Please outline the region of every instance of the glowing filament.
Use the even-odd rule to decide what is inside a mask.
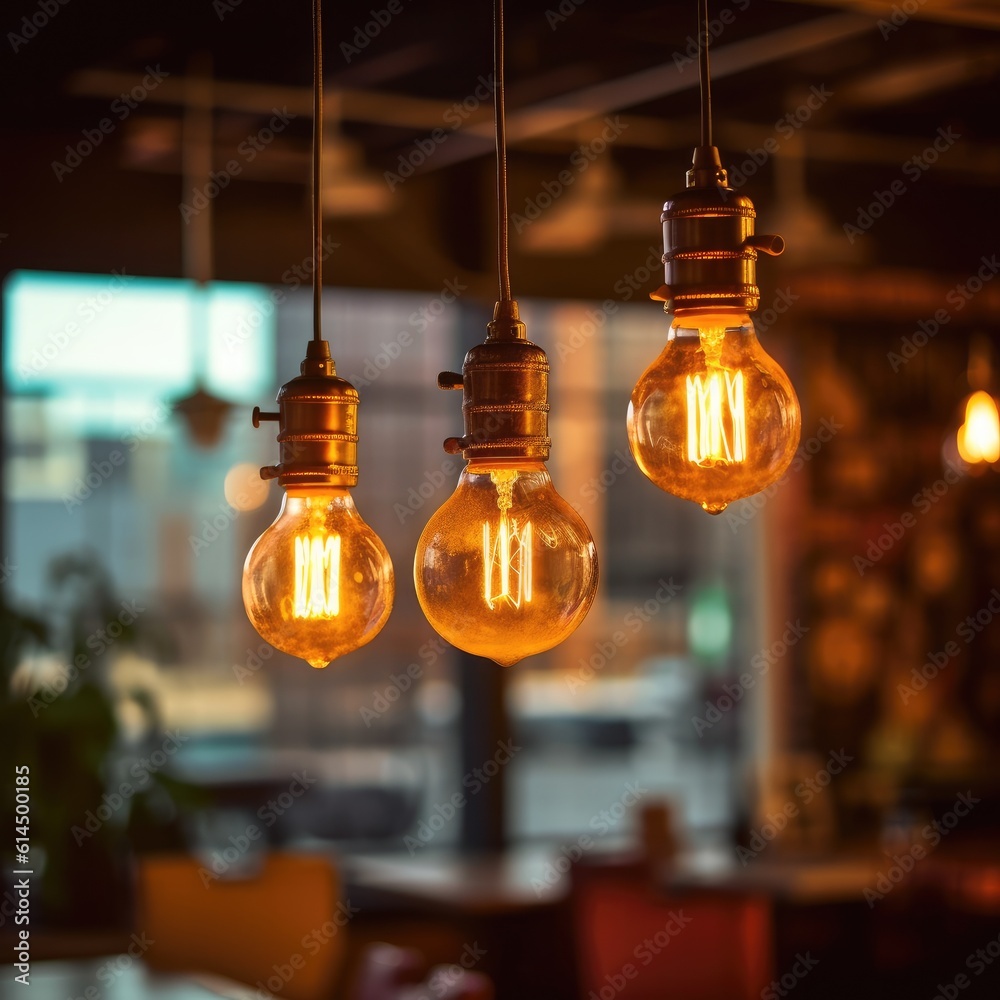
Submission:
[[[494,537],[489,521],[483,524],[484,599],[492,611],[501,601],[519,609],[523,603],[532,601],[532,552],[533,528],[530,520],[522,524],[515,518],[511,518],[508,513],[513,504],[512,492],[518,473],[513,470],[491,471],[491,480],[498,490],[497,505],[501,513]]]
[[[688,460],[700,465],[740,463],[746,460],[747,452],[745,398],[743,372],[723,370],[708,372],[704,378],[700,375],[686,376],[687,406],[687,426]]]
[[[965,462],[971,464],[983,462],[994,463],[1000,460],[1000,419],[996,403],[986,391],[977,391],[969,398],[966,408],[965,422],[958,432],[957,444],[960,455]]]
[[[297,535],[294,540],[295,558],[294,617],[311,619],[335,617],[340,613],[340,537],[337,533],[318,537],[307,535]]]

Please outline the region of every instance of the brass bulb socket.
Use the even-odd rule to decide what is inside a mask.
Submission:
[[[661,216],[664,248],[665,285],[651,296],[665,302],[666,311],[689,308],[738,307],[750,312],[758,308],[760,294],[756,282],[756,263],[758,251],[777,256],[785,249],[782,237],[753,233],[756,214],[752,200],[729,187],[716,147],[697,147],[692,168],[687,175],[688,187],[665,202]]]
[[[278,422],[279,464],[260,469],[262,479],[277,479],[282,488],[319,486],[352,487],[357,484],[357,422],[358,392],[350,382],[337,376],[327,341],[310,341],[306,358],[301,365],[301,374],[282,385],[277,395],[278,412],[262,412],[258,407],[253,410],[253,423],[256,428],[264,419]]]
[[[525,325],[520,320],[516,301],[497,303],[486,341],[470,350],[464,360],[462,373],[442,372],[437,381],[441,389],[463,389],[464,436],[445,439],[444,450],[451,454],[461,453],[465,459],[488,458],[547,460],[551,444],[547,423],[549,407],[547,396],[549,365],[544,349],[527,340]]]

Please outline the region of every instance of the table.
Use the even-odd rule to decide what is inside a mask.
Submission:
[[[682,855],[676,862],[662,866],[657,880],[662,888],[669,892],[714,891],[764,895],[778,902],[803,905],[863,901],[864,888],[872,888],[886,859],[873,856],[802,859],[755,859],[745,866],[736,861],[731,851],[713,851]]]
[[[565,898],[569,885],[569,878],[552,891],[539,892],[536,886],[544,878],[547,862],[554,856],[550,848],[515,848],[498,855],[466,856],[456,853],[425,853],[412,858],[402,854],[378,855],[353,854],[340,859],[348,887],[367,896],[376,895],[390,902],[417,905],[429,911],[447,911],[470,915],[513,914],[546,909]]]
[[[217,1000],[221,997],[230,1000],[257,1000],[257,993],[250,988],[209,974],[172,975],[152,971],[140,961],[126,954],[86,960],[32,962],[28,988],[14,980],[17,970],[11,965],[4,965],[0,988],[0,1000],[85,1000]]]

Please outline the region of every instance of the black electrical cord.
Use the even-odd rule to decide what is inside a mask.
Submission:
[[[313,24],[314,28],[313,61],[313,117],[311,194],[313,214],[313,341],[322,341],[322,229],[323,221],[321,192],[322,174],[323,110],[322,22],[321,15],[322,0],[313,0]]]
[[[712,123],[709,55],[709,23],[708,0],[698,0],[700,28],[701,35],[699,47],[699,70],[701,105],[701,147],[707,147],[712,145]]]
[[[509,268],[509,233],[507,187],[507,161],[505,131],[504,92],[504,19],[503,0],[494,0],[494,73],[495,79],[494,102],[497,162],[497,192],[498,214],[497,247],[500,301],[507,302],[511,300]]]

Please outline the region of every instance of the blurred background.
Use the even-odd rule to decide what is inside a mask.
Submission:
[[[376,641],[317,672],[262,643],[243,613],[239,580],[247,549],[277,514],[281,489],[258,479],[277,445],[249,419],[296,372],[310,328],[310,9],[248,0],[137,5],[52,1],[7,10],[3,128],[8,155],[0,241],[3,355],[2,563],[5,774],[31,766],[32,960],[76,960],[83,985],[127,988],[86,963],[116,953],[157,968],[198,967],[289,997],[356,996],[373,960],[473,972],[503,997],[726,996],[900,996],[952,986],[964,995],[995,996],[1000,940],[1000,625],[1000,490],[995,469],[957,447],[971,393],[995,395],[1000,296],[996,197],[1000,166],[1000,11],[985,0],[718,1],[710,4],[716,138],[732,185],[755,200],[759,231],[783,234],[787,253],[759,265],[758,334],[794,382],[804,410],[801,449],[781,482],[715,517],[658,490],[635,469],[624,430],[629,391],[663,346],[669,321],[647,296],[662,283],[660,206],[681,187],[698,131],[696,5],[692,2],[508,2],[507,89],[513,287],[532,338],[549,352],[553,481],[592,528],[602,565],[600,596],[581,628],[559,647],[507,671],[447,647],[420,614],[408,569],[422,525],[454,488],[461,465],[440,444],[462,426],[458,400],[435,385],[483,337],[496,294],[491,5],[417,0],[331,4],[326,12],[324,328],[339,370],[361,390],[359,510],[385,541],[397,571],[396,609]],[[258,927],[267,972],[303,951],[310,974],[254,979],[222,940],[235,912],[278,913],[266,895],[227,907],[226,891],[274,888],[276,862],[325,858],[334,895],[313,900],[306,881],[298,918],[319,914],[286,948]],[[174,941],[177,916],[218,905],[217,943],[204,954],[167,943],[134,951],[134,930]],[[15,935],[15,877],[6,871],[0,933]],[[413,951],[374,955],[372,941]],[[3,815],[16,822],[13,778]]]

